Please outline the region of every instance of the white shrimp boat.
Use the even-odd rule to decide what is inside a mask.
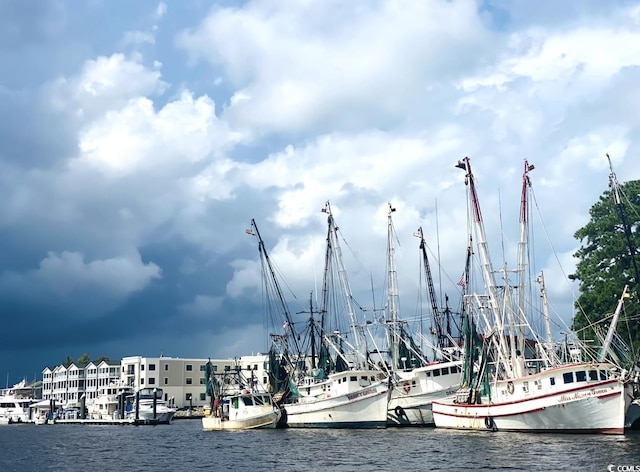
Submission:
[[[469,390],[461,391],[456,399],[449,401],[436,401],[433,405],[433,413],[437,427],[460,429],[542,432],[572,432],[622,434],[624,430],[626,388],[617,369],[612,363],[594,363],[568,364],[546,370],[539,373],[496,383],[491,390],[491,398],[485,397],[469,402]]]
[[[319,380],[309,376],[295,386],[298,394],[293,401],[283,405],[286,410],[287,426],[297,428],[385,428],[387,419],[388,387],[386,380],[380,380],[380,371],[366,370],[351,370],[328,375],[327,379]]]
[[[570,357],[560,358],[551,334],[543,276],[540,274],[542,308],[546,337],[545,343],[531,327],[524,310],[530,306],[522,297],[527,288],[525,284],[527,244],[527,196],[530,186],[528,172],[534,168],[525,161],[524,166],[521,212],[521,237],[518,269],[519,279],[517,286],[520,298],[515,297],[505,269],[502,274],[505,284],[499,288],[496,283],[488,252],[482,219],[469,159],[465,158],[458,166],[466,170],[476,231],[476,237],[486,295],[472,294],[466,296],[467,315],[464,322],[465,338],[465,363],[463,369],[462,386],[453,399],[433,402],[433,415],[437,428],[534,432],[566,432],[623,434],[625,424],[625,415],[632,398],[628,372],[605,360],[617,318],[626,294],[626,286],[599,356],[592,361],[585,362],[581,359],[585,352],[579,344],[569,351]],[[476,332],[476,319],[482,326],[483,337]]]
[[[405,372],[401,371],[396,372],[397,379],[391,393],[388,406],[388,424],[398,426],[417,425],[434,426],[434,421],[432,411],[432,401],[442,400],[454,396],[460,384],[461,370],[461,361],[434,363]]]
[[[214,401],[213,408],[202,419],[203,430],[208,431],[235,430],[266,428],[276,428],[281,416],[281,411],[274,403],[271,395],[256,393],[245,389],[242,393],[226,397],[221,400]]]

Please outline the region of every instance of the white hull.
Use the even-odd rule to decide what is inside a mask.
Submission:
[[[499,382],[492,390],[492,396],[497,399],[491,403],[481,404],[456,403],[452,401],[438,401],[433,403],[433,413],[436,426],[440,428],[537,432],[586,432],[617,434],[623,434],[626,407],[625,394],[625,385],[616,378],[607,376],[611,365],[603,364],[574,364],[564,366],[514,380],[510,382]],[[582,381],[563,383],[563,374],[599,371],[598,377]],[[551,377],[556,382],[553,386],[550,381]]]
[[[256,412],[252,411],[248,416],[241,416],[235,419],[225,419],[214,416],[206,416],[202,418],[203,430],[209,431],[232,430],[257,429],[260,428],[276,428],[279,419],[281,415],[280,411],[272,408],[264,408],[265,411]]]
[[[388,406],[387,424],[395,426],[433,426],[432,402],[452,397],[460,385],[460,375],[461,361],[434,364],[409,371],[398,373],[399,379],[392,390]]]
[[[176,410],[172,408],[164,407],[158,405],[156,409],[155,417],[152,408],[141,408],[138,414],[138,421],[144,423],[154,423],[167,424],[171,422],[175,414]],[[127,416],[127,419],[135,419],[135,411],[131,411]]]
[[[246,390],[241,393],[224,398],[221,404],[219,403],[220,397],[216,397],[211,412],[202,418],[203,430],[211,431],[255,429],[260,428],[276,428],[282,414],[281,410],[274,404],[271,395]]]
[[[388,387],[385,381],[370,381],[372,375],[377,376],[378,372],[362,371],[349,371],[337,374],[333,374],[325,381],[309,387],[310,394],[301,396],[296,402],[283,405],[286,411],[287,425],[294,428],[385,428],[387,419]],[[360,383],[364,377],[370,380],[362,381],[367,386]],[[301,392],[306,389],[299,387]]]

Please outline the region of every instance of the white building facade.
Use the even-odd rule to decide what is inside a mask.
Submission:
[[[78,407],[83,394],[88,404],[98,396],[101,387],[111,384],[122,383],[137,389],[148,387],[162,389],[163,399],[178,408],[194,408],[206,406],[209,401],[206,395],[206,384],[205,371],[207,362],[211,361],[214,371],[220,380],[226,382],[227,391],[231,392],[238,389],[250,387],[265,391],[268,387],[268,356],[260,354],[230,359],[210,359],[131,356],[125,357],[119,362],[102,361],[98,363],[91,362],[85,366],[73,364],[68,366],[58,365],[52,369],[48,367],[43,370],[42,398],[46,400],[55,400],[57,405],[64,407]],[[237,382],[238,376],[245,380]]]

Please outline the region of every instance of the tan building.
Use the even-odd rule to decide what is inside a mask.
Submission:
[[[209,359],[195,359],[164,357],[155,358],[136,356],[124,357],[121,362],[123,382],[135,388],[155,387],[162,388],[164,399],[179,408],[184,407],[197,407],[207,405],[205,367]],[[214,370],[217,374],[229,373],[240,371],[245,379],[252,379],[254,387],[266,390],[268,385],[267,367],[268,363],[268,355],[252,355],[231,359],[211,359]],[[238,389],[244,386],[233,383],[228,385],[230,390]]]

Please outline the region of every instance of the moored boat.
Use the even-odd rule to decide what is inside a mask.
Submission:
[[[438,428],[535,432],[567,432],[623,434],[626,412],[632,398],[628,372],[606,359],[609,351],[609,342],[615,331],[616,314],[609,328],[609,333],[597,357],[590,358],[587,350],[577,339],[570,349],[566,341],[561,349],[553,341],[548,311],[543,274],[536,281],[541,284],[542,315],[546,332],[544,338],[533,330],[529,319],[533,303],[524,297],[533,291],[527,278],[528,209],[527,204],[530,185],[528,172],[533,169],[525,160],[520,218],[521,228],[517,274],[519,283],[512,284],[505,268],[501,273],[505,285],[497,286],[488,250],[479,203],[469,159],[465,158],[456,166],[465,170],[473,219],[485,293],[465,294],[466,310],[463,324],[465,343],[462,385],[453,399],[433,401],[433,417]],[[468,286],[469,272],[467,267],[464,287]],[[622,308],[623,294],[617,312]]]
[[[307,376],[302,382],[298,382],[293,389],[292,399],[284,405],[286,412],[288,426],[298,428],[385,428],[387,419],[388,387],[386,379],[380,379],[380,372],[371,370],[349,370],[328,375],[326,379],[318,380]]]
[[[282,411],[277,405],[270,393],[258,391],[258,383],[251,372],[251,378],[246,378],[240,368],[217,375],[210,361],[205,365],[206,391],[211,400],[209,407],[205,410],[205,415],[202,419],[203,430],[211,431],[268,428],[276,428],[282,416]]]
[[[133,420],[137,423],[144,424],[170,424],[177,410],[169,406],[166,401],[162,399],[164,391],[160,388],[152,388],[148,387],[139,390],[136,394],[128,396],[128,401],[125,407],[125,419]]]
[[[12,387],[0,391],[0,422],[7,424],[12,423],[22,423],[30,421],[30,406],[37,400],[32,397],[31,392],[32,388],[28,385],[24,379]]]
[[[274,403],[272,397],[268,394],[256,393],[245,389],[243,392],[223,398],[219,401],[214,403],[213,409],[202,418],[203,430],[210,431],[255,429],[262,428],[276,428],[281,416],[281,411]]]
[[[437,427],[443,428],[535,432],[569,432],[623,434],[624,428],[626,387],[620,378],[620,373],[613,364],[593,362],[560,365],[534,374],[496,382],[491,389],[491,396],[474,397],[470,389],[460,391],[455,399],[448,401],[436,401],[433,405],[433,412]]]

